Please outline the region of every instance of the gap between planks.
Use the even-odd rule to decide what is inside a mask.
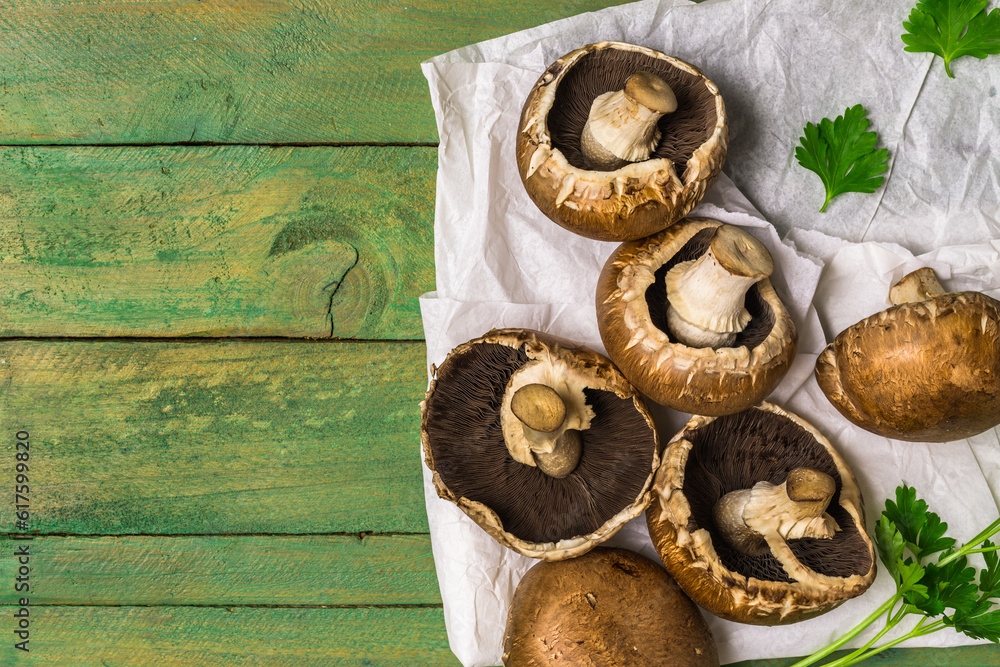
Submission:
[[[240,609],[443,609],[443,603],[411,603],[389,604],[243,604],[179,604],[175,603],[167,604],[145,604],[127,603],[117,604],[104,602],[95,604],[73,603],[62,602],[56,603],[38,603],[32,602],[31,608],[42,607],[56,608],[65,607],[82,608],[147,609],[169,608],[196,609],[225,609],[229,610]],[[21,606],[14,603],[0,602],[0,608]]]
[[[352,537],[362,540],[371,537],[400,537],[429,536],[429,532],[425,531],[408,532],[404,531],[342,531],[338,532],[303,532],[299,533],[285,532],[242,532],[158,533],[137,532],[113,533],[80,533],[68,532],[24,533],[1,533],[0,537],[9,539],[14,537],[31,539],[63,537],[76,538],[124,538],[139,537],[162,538],[190,538],[285,537],[297,538],[304,537]]]
[[[439,148],[439,142],[259,142],[255,143],[243,142],[216,142],[181,141],[177,142],[132,143],[124,142],[90,143],[77,144],[71,143],[36,143],[26,144],[0,143],[0,148],[64,148],[68,149],[87,148],[147,148],[170,147],[244,147],[267,148],[351,148],[360,147],[383,148]]]
[[[425,344],[424,339],[406,339],[384,338],[365,339],[353,338],[323,337],[262,336],[104,336],[0,336],[0,343],[9,342],[23,342],[50,343],[68,342],[101,343],[105,342],[128,343],[175,343],[179,344],[192,343],[245,342],[254,343],[279,342],[284,343],[307,344],[319,343],[368,344]]]

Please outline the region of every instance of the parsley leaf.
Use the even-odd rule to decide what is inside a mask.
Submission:
[[[925,569],[917,562],[903,558],[905,542],[899,531],[884,513],[876,527],[876,543],[880,559],[895,581],[899,594],[904,595],[909,602],[917,607],[929,594],[927,586],[922,583],[926,575]]]
[[[902,25],[907,32],[900,37],[906,45],[903,50],[910,52],[930,52],[943,57],[946,72],[950,78],[954,78],[949,66],[953,59],[967,55],[982,59],[990,55],[1000,53],[1000,10],[986,11],[987,0],[919,0],[906,21]]]
[[[927,586],[928,592],[926,599],[920,600],[908,596],[906,600],[932,617],[943,613],[946,608],[955,609],[957,614],[969,614],[976,608],[978,600],[978,589],[975,584],[976,570],[968,565],[965,557],[961,557],[942,566],[933,563],[927,564],[922,582]]]
[[[910,603],[916,605],[923,600],[929,598],[931,593],[926,585],[920,583],[926,576],[925,569],[918,563],[907,563],[899,559],[896,563],[896,567],[900,573],[900,578],[898,586],[898,593],[904,597]]]
[[[905,543],[902,536],[889,518],[883,515],[876,525],[875,539],[880,558],[899,587],[902,580],[899,563],[903,556]]]
[[[993,609],[987,600],[980,600],[971,610],[958,612],[946,623],[953,626],[957,630],[975,639],[987,639],[994,642],[1000,642],[1000,608]]]
[[[945,537],[944,534],[947,529],[947,523],[942,522],[937,514],[930,512],[926,512],[926,520],[917,539],[917,546],[920,550],[921,558],[934,553],[952,548],[956,542],[953,538]]]
[[[911,545],[911,549],[915,550],[920,530],[925,523],[928,507],[926,501],[916,499],[916,492],[914,488],[906,485],[896,488],[896,501],[886,500],[883,516],[896,526],[905,542]],[[919,557],[920,553],[914,553]]]
[[[943,536],[948,527],[937,514],[928,511],[928,507],[925,501],[917,499],[915,489],[904,485],[896,489],[896,502],[887,499],[883,516],[897,527],[906,545],[919,561],[932,554],[952,548],[955,544],[955,539]]]
[[[988,568],[980,573],[979,588],[985,598],[996,598],[1000,597],[1000,555],[995,552],[986,552],[982,554]],[[982,546],[987,548],[995,545],[987,539]]]
[[[817,125],[808,122],[800,139],[801,146],[795,148],[795,157],[803,167],[818,174],[826,188],[826,199],[820,212],[824,212],[832,199],[843,192],[871,193],[880,187],[884,179],[881,175],[887,170],[888,151],[884,149],[874,150],[879,137],[876,132],[866,132],[869,124],[864,107],[859,104],[848,109],[833,121],[825,118]]]

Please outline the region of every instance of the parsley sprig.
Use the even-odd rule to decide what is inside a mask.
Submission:
[[[879,137],[875,131],[867,131],[869,124],[864,107],[859,104],[848,109],[834,120],[822,119],[818,125],[807,123],[800,141],[801,146],[795,148],[795,157],[802,166],[818,174],[826,188],[826,199],[820,212],[824,212],[832,199],[845,192],[873,193],[880,187],[884,179],[880,175],[887,170],[888,151],[884,149],[874,149]]]
[[[897,488],[895,502],[889,499],[876,527],[875,539],[880,559],[896,583],[896,593],[857,626],[831,645],[796,663],[791,667],[804,667],[815,663],[843,646],[869,626],[884,617],[886,626],[862,647],[823,666],[842,667],[855,664],[913,638],[926,635],[946,627],[951,627],[973,638],[1000,642],[1000,609],[992,601],[1000,599],[1000,547],[989,540],[1000,531],[1000,518],[958,549],[954,539],[946,536],[947,524],[929,510],[926,502],[917,498],[913,488],[904,485]],[[878,642],[909,615],[920,619],[908,632],[879,646]],[[968,564],[967,556],[982,553],[987,567],[978,572]]]
[[[907,31],[900,37],[906,45],[903,50],[910,52],[930,52],[943,57],[946,73],[950,78],[954,78],[949,66],[952,60],[967,55],[981,59],[1000,52],[1000,9],[994,8],[992,12],[986,12],[987,0],[919,0],[902,26]]]

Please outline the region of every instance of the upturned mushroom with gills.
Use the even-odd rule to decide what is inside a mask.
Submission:
[[[663,115],[674,112],[677,108],[677,99],[672,89],[663,79],[650,72],[636,72],[626,81],[624,89],[603,94],[594,100],[581,136],[581,149],[592,168],[607,171],[615,170],[629,163],[647,160],[659,142],[661,135],[657,123]]]
[[[796,325],[769,280],[775,265],[765,246],[745,230],[706,218],[687,218],[660,232],[640,240],[623,243],[607,260],[598,281],[596,300],[600,335],[610,358],[639,390],[655,402],[680,411],[703,415],[724,415],[754,406],[770,393],[789,369],[797,347]]]
[[[768,402],[735,414],[718,417],[694,416],[668,444],[654,482],[654,499],[646,513],[651,538],[667,570],[695,603],[726,620],[759,625],[789,624],[817,616],[864,592],[875,581],[876,561],[872,541],[866,532],[861,492],[848,464],[820,432],[799,417]]]
[[[658,51],[633,44],[606,41],[577,48],[551,64],[530,91],[523,106],[516,142],[517,168],[529,196],[543,214],[566,229],[594,240],[620,241],[640,238],[664,229],[683,217],[698,203],[721,171],[728,145],[728,120],[719,88],[694,65]]]
[[[581,555],[612,535],[647,506],[652,476],[659,463],[659,447],[650,414],[638,394],[608,359],[591,350],[540,332],[510,329],[493,331],[456,347],[433,373],[434,377],[422,406],[422,438],[425,457],[439,495],[457,505],[494,539],[523,555],[550,561]]]
[[[815,372],[820,388],[838,411],[851,422],[878,435],[905,441],[946,442],[967,438],[1000,424],[1000,301],[976,291],[949,293],[943,288],[932,269],[924,267],[906,276],[890,289],[891,307],[868,317],[842,331],[818,358]]]

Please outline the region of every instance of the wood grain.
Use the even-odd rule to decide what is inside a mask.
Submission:
[[[75,667],[153,665],[160,667],[225,667],[241,665],[284,667],[291,665],[381,667],[441,666],[454,667],[459,664],[447,646],[441,609],[435,608],[357,608],[135,607],[32,606],[29,611],[33,626],[29,653],[23,653],[8,645],[0,646],[0,657],[5,665],[71,665]],[[943,649],[890,649],[874,661],[881,667],[912,667],[917,664],[938,667],[984,667],[997,664],[997,646],[972,646]],[[790,667],[796,659],[736,662],[733,667]]]
[[[978,645],[947,648],[903,648],[889,649],[867,662],[861,664],[883,667],[912,667],[920,665],[926,667],[984,667],[1000,664],[1000,648],[995,645]],[[730,663],[730,667],[791,667],[799,658],[783,658]],[[827,661],[842,657],[850,652],[845,650],[831,654]]]
[[[426,387],[425,350],[421,343],[270,341],[124,342],[0,341],[0,429],[7,455],[13,462],[14,434],[23,429],[31,434],[32,531],[103,535],[129,533],[175,534],[383,532],[426,532],[419,439],[419,405]],[[5,526],[14,530],[12,513]]]
[[[0,12],[0,143],[81,143],[85,144],[206,142],[250,144],[376,142],[437,142],[437,134],[427,86],[418,63],[454,48],[587,11],[623,4],[623,0],[568,0],[557,3],[530,3],[519,0],[462,3],[434,0],[332,2],[317,0],[271,0],[249,3],[232,0],[128,0],[110,6],[102,0],[20,0]]]
[[[31,578],[36,584],[30,594],[31,603],[101,606],[194,605],[266,605],[279,606],[338,605],[437,605],[441,603],[428,534],[414,535],[308,536],[135,536],[109,537],[45,536],[22,542],[0,537],[0,548],[4,554],[13,554],[16,548],[27,546],[30,552]],[[0,559],[0,581],[14,582],[19,566],[15,557]],[[4,585],[0,603],[15,605],[22,594]]]
[[[422,339],[417,296],[434,288],[433,219],[436,149],[387,147],[304,148],[238,147],[200,147],[0,148],[0,308],[0,336],[284,336]]]
[[[459,664],[447,646],[440,608],[367,608],[299,609],[277,608],[105,607],[39,606],[30,608],[32,627],[28,654],[14,649],[11,642],[0,645],[0,660],[11,667],[29,665],[87,667],[227,667],[231,666],[280,667],[301,666],[318,667],[455,667]]]

